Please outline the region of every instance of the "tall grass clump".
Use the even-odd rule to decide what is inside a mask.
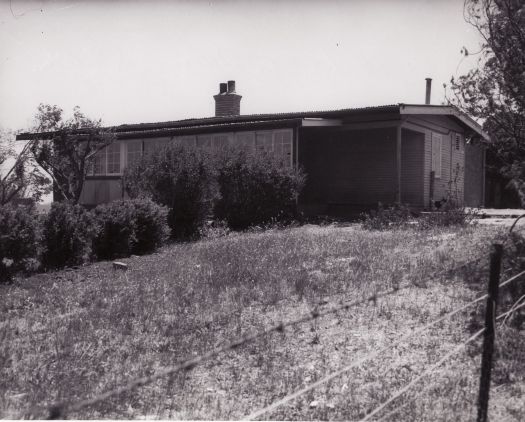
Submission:
[[[145,155],[141,161],[125,170],[123,181],[124,187],[131,198],[145,196],[168,208],[168,223],[171,230],[171,236],[175,239],[186,239],[195,236],[207,217],[212,214],[213,203],[216,193],[213,165],[210,156],[203,150],[191,148],[176,144],[171,144],[163,149],[154,151]]]
[[[0,282],[9,281],[16,272],[23,271],[27,272],[35,270],[38,266],[39,241],[38,237],[39,233],[39,229],[38,220],[33,208],[18,206],[8,205],[0,206]]]
[[[288,221],[297,217],[297,199],[305,181],[305,175],[302,170],[287,166],[280,160],[267,154],[259,153],[252,154],[241,150],[230,149],[221,154],[217,161],[217,180],[220,194],[215,207],[215,216],[220,220],[224,220],[233,229],[242,229],[271,222]]]
[[[367,230],[376,230],[380,231],[403,227],[407,225],[409,221],[413,218],[410,209],[407,205],[399,204],[394,204],[386,206],[379,202],[377,210],[372,210],[368,213],[362,214],[362,227]]]
[[[93,253],[92,244],[98,230],[95,218],[90,212],[80,205],[73,205],[67,202],[53,203],[49,212],[43,219],[43,225],[42,244],[43,248],[42,261],[43,266],[48,269],[53,269],[68,266],[76,266],[87,262],[91,260]]]
[[[101,259],[109,259],[127,256],[134,254],[140,255],[152,252],[164,242],[168,236],[169,230],[167,223],[167,216],[168,212],[167,207],[161,206],[146,198],[136,198],[138,199],[114,201],[108,204],[99,205],[94,211],[99,226],[99,230],[94,242],[96,256]]]

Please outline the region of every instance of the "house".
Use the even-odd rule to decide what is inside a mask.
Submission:
[[[467,206],[482,206],[484,202],[485,180],[484,176],[485,152],[479,141],[487,136],[473,119],[451,106],[430,105],[430,82],[427,78],[426,104],[397,104],[369,107],[322,111],[245,115],[240,114],[241,95],[236,92],[235,81],[220,84],[218,93],[215,97],[215,117],[154,123],[126,124],[113,128],[118,140],[99,153],[85,183],[81,202],[89,206],[125,197],[120,181],[123,169],[149,151],[171,142],[177,142],[202,148],[219,149],[228,145],[251,150],[263,150],[283,158],[288,166],[301,166],[307,174],[307,182],[299,200],[300,208],[308,215],[341,215],[377,206],[377,202],[386,203],[402,202],[418,209],[426,209],[445,200],[452,198]]]

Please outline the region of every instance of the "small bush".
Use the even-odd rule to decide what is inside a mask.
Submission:
[[[243,229],[256,225],[262,225],[273,222],[287,222],[297,217],[297,199],[305,181],[305,174],[300,170],[286,166],[279,160],[269,155],[260,153],[250,154],[240,150],[227,150],[218,158],[217,178],[219,189],[219,198],[214,209],[216,218],[223,220],[233,229]]]
[[[0,282],[9,281],[15,273],[21,271],[28,272],[36,270],[39,264],[38,260],[39,248],[38,244],[39,226],[37,216],[32,208],[21,206],[4,205],[0,207]]]
[[[44,218],[42,239],[44,251],[42,257],[42,262],[45,268],[51,269],[79,265],[90,261],[92,257],[92,243],[97,231],[97,226],[93,215],[80,205],[75,205],[65,202],[53,203],[49,212]]]
[[[94,210],[100,229],[94,243],[97,257],[103,259],[128,256],[132,254],[140,255],[152,252],[166,240],[169,230],[167,223],[167,209],[148,199],[139,199],[114,201],[108,204],[100,205]]]
[[[199,228],[199,237],[202,239],[206,239],[210,240],[219,238],[227,236],[230,234],[230,229],[225,221],[221,221],[209,220],[204,225]]]
[[[177,144],[173,144],[144,156],[140,162],[125,171],[123,181],[126,190],[131,198],[146,196],[158,203],[168,207],[168,223],[171,230],[171,236],[176,239],[185,239],[195,236],[207,217],[212,216],[213,202],[217,192],[214,176],[213,165],[211,158],[205,151],[194,148],[188,148]]]
[[[362,225],[365,230],[385,230],[403,227],[413,218],[409,208],[407,205],[395,204],[385,207],[379,202],[377,210],[372,210],[370,213],[362,214]]]
[[[419,227],[423,229],[430,229],[436,227],[467,226],[472,224],[477,215],[476,211],[467,211],[462,207],[455,205],[455,202],[449,202],[447,201],[442,204],[438,211],[434,210],[430,213],[423,215],[419,220]]]

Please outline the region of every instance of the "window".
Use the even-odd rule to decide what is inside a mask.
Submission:
[[[255,150],[255,133],[253,132],[241,132],[236,134],[236,144],[240,148],[247,152],[254,152]]]
[[[199,135],[197,138],[196,143],[197,147],[207,149],[211,149],[212,141],[212,135]]]
[[[277,157],[282,157],[284,161],[287,165],[292,165],[292,159],[291,155],[292,149],[292,130],[285,130],[283,131],[276,131],[274,134],[274,145],[273,149],[274,153]]]
[[[256,135],[256,147],[258,151],[274,152],[273,151],[272,132],[270,131],[266,131],[264,132],[257,132]]]
[[[107,174],[120,174],[120,142],[114,142],[106,147],[107,163]]]
[[[161,150],[164,148],[172,141],[172,138],[155,138],[151,139],[145,139],[144,142],[144,154],[153,153],[151,152]]]
[[[230,136],[227,134],[215,134],[217,135],[213,135],[212,141],[212,145],[213,149],[218,150],[227,148],[229,145],[229,140]]]
[[[436,178],[441,178],[442,156],[442,135],[440,134],[432,133],[431,139],[432,147],[432,170]]]
[[[462,137],[458,134],[456,134],[455,137],[455,148],[456,150],[460,150],[461,138]]]
[[[93,158],[92,169],[89,173],[96,175],[105,175],[106,173],[106,153],[105,149],[102,150],[97,152]]]
[[[130,166],[141,160],[142,154],[142,140],[134,140],[126,142],[127,150],[127,166]]]
[[[196,145],[196,137],[194,136],[183,136],[177,138],[181,144],[182,145],[186,147],[195,147]]]
[[[96,175],[121,174],[121,155],[120,151],[121,147],[121,142],[113,142],[105,148],[97,152],[94,156],[88,168],[88,175]]]

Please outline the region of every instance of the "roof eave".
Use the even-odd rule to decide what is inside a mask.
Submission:
[[[477,134],[486,141],[490,140],[488,133],[482,130],[482,127],[476,121],[466,114],[452,106],[438,105],[430,105],[404,104],[400,104],[400,114],[416,114],[439,115],[452,116],[459,120],[464,126]]]

